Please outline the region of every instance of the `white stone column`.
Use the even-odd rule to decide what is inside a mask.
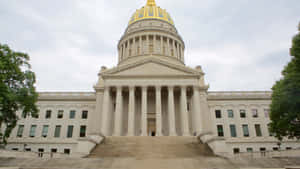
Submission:
[[[180,47],[181,53],[181,59],[184,63],[184,51],[183,46]]]
[[[146,54],[149,54],[150,53],[149,44],[150,44],[149,41],[149,35],[146,35],[146,52],[147,50]]]
[[[138,54],[142,55],[143,53],[142,40],[142,36],[139,37],[140,53]]]
[[[174,96],[174,87],[172,86],[168,86],[168,109],[169,131],[169,136],[177,136],[176,132],[176,128],[175,124],[176,126],[175,117]]]
[[[177,52],[176,51],[175,45],[175,41],[173,39],[172,41],[173,55],[174,57],[178,57],[176,55]]]
[[[161,108],[162,110],[161,101],[161,86],[157,86],[155,87],[156,89],[156,136],[162,136],[162,115]]]
[[[194,123],[195,129],[196,135],[197,137],[200,133],[201,135],[202,129],[202,121],[201,117],[200,100],[199,88],[198,86],[194,86],[193,89],[193,118],[195,125]]]
[[[155,54],[156,50],[156,43],[155,45],[156,41],[156,35],[154,33],[153,38],[153,50],[152,54]]]
[[[176,48],[177,54],[177,58],[180,59],[180,53],[179,48],[179,44],[180,43],[176,42]]]
[[[126,135],[130,136],[134,136],[135,134],[135,88],[134,86],[130,86],[129,89],[129,97],[128,114],[128,134]]]
[[[147,88],[148,87],[144,86],[142,88],[142,114],[141,125],[142,131],[141,136],[147,136]]]
[[[172,55],[170,53],[170,38],[167,37],[167,53],[166,51],[167,56],[168,56]]]
[[[106,86],[104,90],[103,102],[102,107],[103,108],[102,111],[103,114],[102,119],[102,134],[106,136],[109,134],[109,123],[110,125],[109,118],[109,114],[108,116],[109,110],[109,105],[110,105],[109,103],[110,99],[109,97],[110,87]]]
[[[163,55],[163,36],[162,35],[160,36],[161,40],[161,55]]]
[[[137,52],[136,44],[136,40],[134,36],[133,39],[133,43],[132,52],[132,56],[133,56],[137,55],[136,50]]]
[[[114,134],[112,135],[117,136],[121,136],[122,134],[122,113],[123,115],[122,107],[123,109],[122,100],[123,100],[122,97],[122,86],[117,86],[116,103],[115,117],[114,128]]]
[[[187,136],[191,134],[189,133],[188,116],[187,103],[186,86],[181,86],[181,95],[180,99],[181,109],[181,128],[182,134],[183,136]]]

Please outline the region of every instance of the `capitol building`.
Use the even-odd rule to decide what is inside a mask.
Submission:
[[[110,68],[103,66],[98,75],[98,81],[94,87],[94,92],[40,92],[37,104],[40,110],[39,118],[26,117],[18,113],[20,119],[16,127],[11,134],[5,149],[19,151],[44,152],[62,153],[77,156],[88,155],[104,138],[141,137],[149,138],[154,137],[197,137],[217,155],[228,156],[239,153],[248,152],[276,151],[280,148],[286,150],[300,148],[300,144],[293,140],[285,140],[278,147],[278,141],[268,130],[268,124],[270,123],[269,108],[271,101],[271,91],[242,91],[238,92],[226,91],[211,92],[205,81],[205,71],[199,66],[192,68],[185,64],[185,51],[187,47],[175,26],[174,21],[166,10],[159,7],[154,0],[148,0],[146,5],[135,12],[129,20],[128,26],[117,44],[118,56],[117,66]]]

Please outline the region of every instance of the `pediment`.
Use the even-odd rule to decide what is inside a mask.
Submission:
[[[129,65],[121,66],[111,69],[103,73],[105,74],[102,75],[121,76],[186,76],[190,75],[194,76],[196,75],[200,75],[200,73],[195,70],[182,65],[171,64],[160,60],[154,60],[150,59],[152,60],[147,60]]]

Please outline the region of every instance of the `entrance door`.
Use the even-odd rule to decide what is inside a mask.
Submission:
[[[155,119],[148,119],[148,124],[147,122],[148,126],[148,136],[155,136],[156,134],[156,126]]]

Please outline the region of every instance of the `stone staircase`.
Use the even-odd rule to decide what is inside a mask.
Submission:
[[[30,159],[26,158],[0,158],[0,167],[16,167],[22,169],[228,169],[259,168],[283,168],[288,165],[300,165],[300,158],[283,158],[277,159],[265,158],[255,159],[238,157],[238,158],[227,159],[215,156],[212,152],[206,145],[199,143],[196,137],[107,137],[104,142],[96,147],[88,157],[84,158],[72,158],[50,159],[44,159],[34,158]]]
[[[188,158],[199,157],[203,156],[210,157],[214,156],[213,153],[208,146],[200,143],[198,141],[195,137],[107,137],[102,144],[98,145],[92,152],[88,157],[91,158],[105,158],[112,157],[124,158],[133,157],[139,159],[150,159],[181,158]]]

